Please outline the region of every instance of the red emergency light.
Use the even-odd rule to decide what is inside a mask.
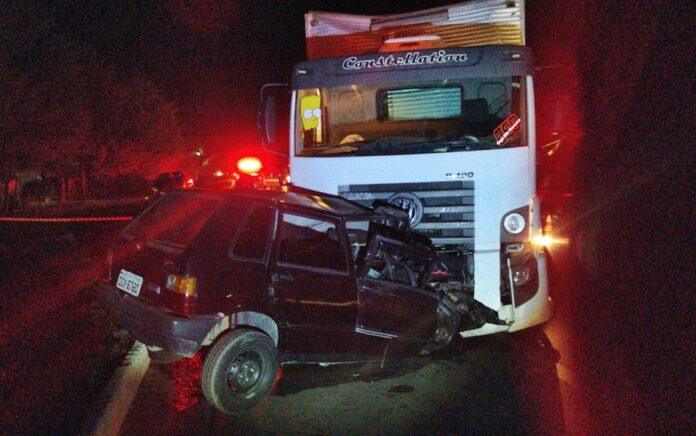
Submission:
[[[241,173],[250,175],[255,176],[259,173],[262,167],[262,161],[256,157],[249,156],[240,159],[237,163],[237,168]]]

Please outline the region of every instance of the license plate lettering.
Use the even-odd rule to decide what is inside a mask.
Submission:
[[[117,280],[116,286],[117,288],[137,297],[139,295],[141,287],[143,282],[143,278],[137,275],[125,270],[121,270]]]

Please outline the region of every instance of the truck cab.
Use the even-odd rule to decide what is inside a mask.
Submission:
[[[402,14],[375,17],[313,12],[304,16],[308,59],[295,65],[289,90],[288,152],[291,183],[299,187],[335,194],[366,206],[382,200],[407,210],[413,230],[431,239],[438,257],[433,275],[494,311],[503,322],[468,326],[459,333],[464,337],[524,329],[548,320],[551,314],[544,247],[538,243],[542,236],[541,205],[536,192],[536,141],[533,56],[524,43],[524,2],[485,0]],[[263,91],[259,122],[261,138],[269,147],[279,142],[271,103],[277,104],[272,87]]]

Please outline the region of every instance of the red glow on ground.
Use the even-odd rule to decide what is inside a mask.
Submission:
[[[188,359],[184,359],[167,366],[166,368],[170,375],[174,383],[173,389],[168,400],[168,406],[179,412],[183,412],[201,402],[202,392],[200,386],[201,381],[202,363],[202,359],[199,352],[192,357]]]

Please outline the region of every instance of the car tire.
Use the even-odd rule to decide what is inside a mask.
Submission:
[[[206,357],[203,366],[201,383],[203,392],[207,400],[221,412],[232,415],[239,414],[251,408],[271,391],[279,368],[278,355],[274,342],[266,335],[258,331],[246,329],[238,329],[228,333],[215,343]]]

